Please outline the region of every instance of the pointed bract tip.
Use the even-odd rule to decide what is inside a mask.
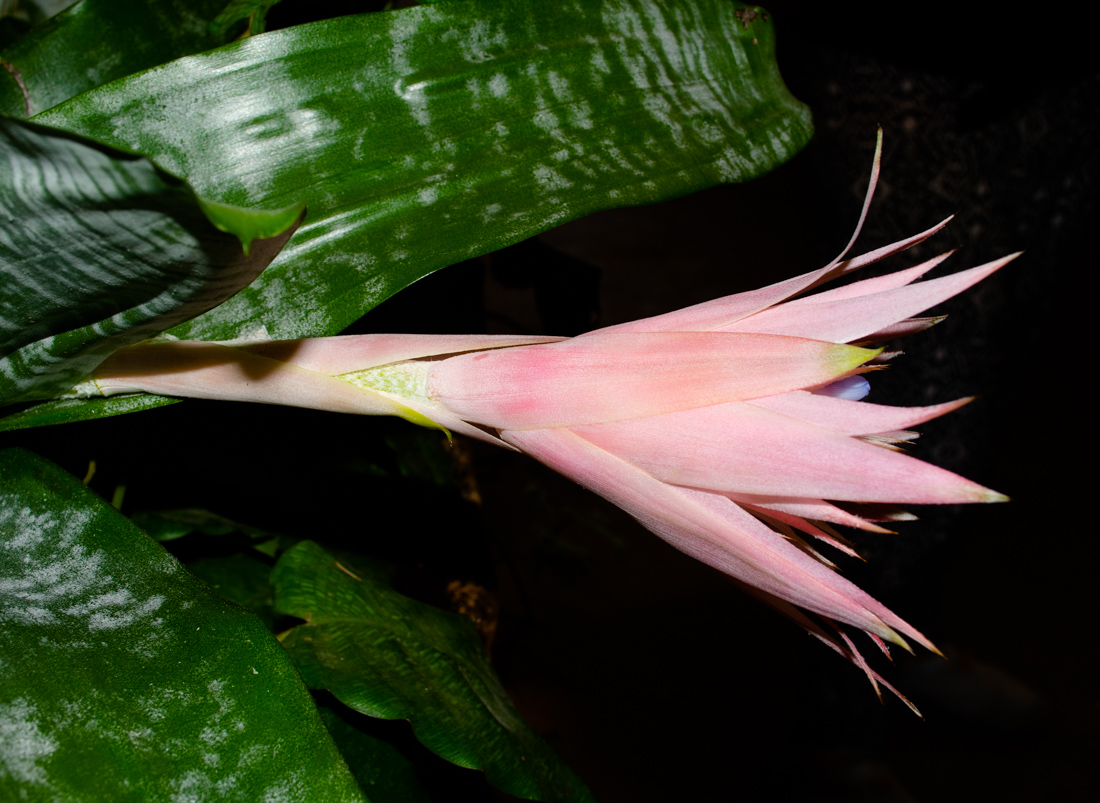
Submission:
[[[902,648],[911,654],[915,654],[914,651],[907,641],[895,630],[882,622],[885,632],[879,632],[881,638]]]
[[[937,326],[947,320],[947,315],[932,315],[927,318],[925,322],[928,329]]]
[[[891,663],[893,663],[893,657],[890,652],[889,647],[882,639],[873,633],[866,633],[873,641],[877,645],[880,650]]]
[[[883,352],[884,348],[869,348],[840,344],[836,344],[834,348],[830,350],[829,355],[831,366],[838,375],[853,372]]]
[[[891,690],[901,701],[904,704],[916,715],[925,722],[925,719],[917,707],[907,698],[899,692],[892,688]]]
[[[971,269],[973,271],[987,270],[987,275],[991,275],[1019,257],[1025,252],[1021,250],[983,264]]]
[[[884,363],[876,363],[874,364],[869,364],[863,365],[854,370],[853,373],[861,374],[874,372],[885,371],[889,369],[891,365]]]
[[[882,638],[901,647],[911,654],[915,654],[914,650],[906,640],[899,634],[898,630],[902,630],[914,641],[930,651],[942,657],[943,653],[924,635],[903,621],[899,620],[887,626],[888,633],[878,633]]]

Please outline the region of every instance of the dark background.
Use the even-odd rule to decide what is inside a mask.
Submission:
[[[749,289],[816,268],[841,250],[858,216],[878,124],[885,130],[882,180],[856,253],[911,235],[954,213],[956,220],[931,242],[866,271],[870,276],[958,247],[942,274],[1024,249],[1025,256],[943,308],[949,320],[904,344],[907,355],[873,380],[872,402],[921,405],[977,394],[978,402],[924,427],[915,454],[1012,496],[1010,505],[924,509],[895,536],[860,536],[865,565],[843,561],[844,572],[928,635],[950,659],[921,654],[876,667],[924,712],[923,722],[893,698],[880,705],[861,672],[733,587],[721,575],[675,552],[614,508],[523,457],[469,443],[452,453],[460,484],[400,481],[400,474],[429,477],[407,447],[439,450],[402,423],[216,403],[187,403],[135,416],[13,437],[81,475],[91,457],[100,465],[93,486],[106,496],[123,483],[129,510],[199,505],[243,521],[322,540],[354,542],[396,560],[403,589],[444,605],[450,579],[474,581],[500,602],[492,658],[523,714],[584,778],[600,801],[1066,801],[1099,799],[1100,700],[1094,669],[1100,657],[1092,614],[1098,544],[1090,509],[1078,510],[1092,461],[1086,382],[1096,368],[1089,331],[1097,208],[1100,80],[1082,24],[1045,5],[1010,14],[987,4],[774,3],[768,7],[778,28],[780,67],[793,93],[813,109],[817,133],[806,151],[768,177],[655,205],[593,215],[500,254],[440,271],[392,299],[359,322],[359,331],[522,331],[570,334]],[[474,773],[450,768],[418,748],[400,721],[377,726],[422,766],[437,798],[501,799]],[[361,523],[369,506],[415,512],[421,529]],[[161,443],[158,456],[133,457],[153,427]]]
[[[723,187],[655,207],[606,212],[547,233],[540,240],[599,267],[599,325],[608,325],[761,285],[823,265],[845,244],[859,211],[877,124],[885,133],[882,180],[856,253],[911,235],[952,213],[957,219],[930,243],[867,271],[892,270],[951,248],[960,250],[940,271],[959,270],[1022,249],[1026,255],[943,309],[949,320],[903,345],[908,355],[874,383],[872,402],[921,405],[976,394],[978,402],[926,427],[915,454],[1011,495],[1010,505],[920,509],[921,521],[900,525],[898,535],[860,538],[867,565],[843,564],[846,573],[930,635],[951,660],[921,654],[883,672],[925,712],[921,722],[894,699],[880,707],[860,673],[725,583],[602,506],[576,513],[561,527],[584,550],[588,572],[570,588],[550,581],[533,562],[527,590],[536,612],[511,663],[501,662],[530,718],[548,732],[602,800],[1094,800],[1100,798],[1100,695],[1097,691],[1093,572],[1100,550],[1090,518],[1072,509],[1093,477],[1086,399],[1094,366],[1087,304],[1098,262],[1090,247],[1097,230],[1099,79],[1084,30],[1046,8],[1010,13],[987,4],[813,4],[771,3],[778,31],[780,67],[793,93],[813,109],[817,134],[807,150],[777,172],[744,186]],[[538,312],[538,296],[553,297],[554,272],[593,279],[580,265],[544,267],[529,252],[531,294],[498,256],[486,289],[489,310],[554,330]],[[500,530],[523,519],[503,502],[523,498],[509,455],[484,455],[485,517]],[[500,594],[508,612],[511,586],[503,581]],[[531,538],[530,522],[520,528],[519,543]]]

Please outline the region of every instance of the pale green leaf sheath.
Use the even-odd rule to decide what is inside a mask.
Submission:
[[[0,799],[36,801],[271,801],[366,801],[284,651],[254,615],[214,594],[140,530],[64,471],[27,452],[0,451],[0,713]]]
[[[227,303],[171,331],[181,339],[226,340],[249,336],[289,338],[335,334],[376,304],[433,270],[506,245],[597,209],[649,202],[759,175],[787,160],[809,140],[810,112],[786,92],[774,60],[774,29],[766,14],[726,0],[609,0],[567,3],[467,0],[338,19],[267,33],[101,86],[36,118],[142,154],[190,182],[202,196],[241,206],[277,207],[304,197],[310,217],[261,279]]]

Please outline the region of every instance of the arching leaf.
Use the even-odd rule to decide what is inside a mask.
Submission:
[[[288,239],[302,212],[301,204],[270,212],[231,207],[198,199],[189,187],[144,159],[85,141],[77,136],[9,118],[0,118],[0,205],[9,219],[0,238],[0,404],[55,397],[85,378],[111,352],[150,337],[219,305],[257,277]]]
[[[276,611],[308,620],[281,638],[310,688],[326,689],[351,708],[374,717],[409,720],[418,739],[431,750],[461,766],[485,770],[488,782],[513,795],[547,801],[592,801],[585,786],[518,715],[487,660],[471,621],[403,596],[392,588],[382,570],[359,563],[352,567],[342,565],[315,543],[307,540],[286,551],[272,572]]]
[[[92,88],[174,59],[223,44],[221,36],[209,29],[209,24],[225,5],[226,0],[83,0],[30,32],[0,52],[0,113],[18,117],[32,116]]]
[[[254,615],[214,594],[133,524],[61,469],[27,452],[9,449],[0,453],[0,659],[5,680],[0,686],[0,799],[33,801],[304,800],[365,801],[285,652]]]
[[[335,334],[376,304],[433,270],[513,243],[568,220],[608,207],[646,203],[765,173],[798,152],[811,135],[809,112],[786,91],[775,64],[773,25],[765,12],[727,0],[598,0],[570,3],[465,0],[322,21],[254,36],[210,52],[181,59],[83,94],[37,118],[151,157],[207,197],[235,205],[277,207],[305,197],[310,217],[264,276],[231,301],[172,332],[179,337],[221,340],[256,334],[284,338]]]

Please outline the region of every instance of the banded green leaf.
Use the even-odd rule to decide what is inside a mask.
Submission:
[[[565,221],[606,207],[646,203],[761,174],[793,156],[811,136],[810,112],[786,91],[775,63],[773,26],[767,14],[728,0],[593,0],[557,3],[511,0],[465,0],[329,20],[259,35],[97,88],[46,112],[39,120],[147,155],[190,182],[201,195],[236,205],[277,207],[305,197],[310,217],[264,276],[231,301],[172,331],[178,337],[221,340],[247,336],[286,338],[335,334],[379,302],[433,270],[502,247]]]
[[[0,668],[0,800],[138,801],[207,800],[252,802],[262,800],[366,801],[328,732],[285,652],[256,616],[214,594],[145,534],[70,475],[26,451],[0,451]]]
[[[86,377],[111,352],[150,337],[218,305],[252,281],[269,264],[290,235],[301,213],[301,205],[271,212],[242,209],[197,198],[188,186],[160,170],[148,160],[92,143],[71,134],[8,118],[0,118],[0,207],[4,216],[0,230],[0,404],[58,396]]]
[[[84,0],[29,32],[0,53],[0,113],[18,117],[32,116],[92,88],[174,59],[218,46],[224,41],[220,34],[210,30],[209,24],[226,4],[226,0]]]
[[[15,411],[0,417],[0,432],[63,424],[142,411],[172,404],[181,400],[150,394],[137,394],[104,398],[68,398],[40,403],[21,409],[17,407],[8,408]]]

